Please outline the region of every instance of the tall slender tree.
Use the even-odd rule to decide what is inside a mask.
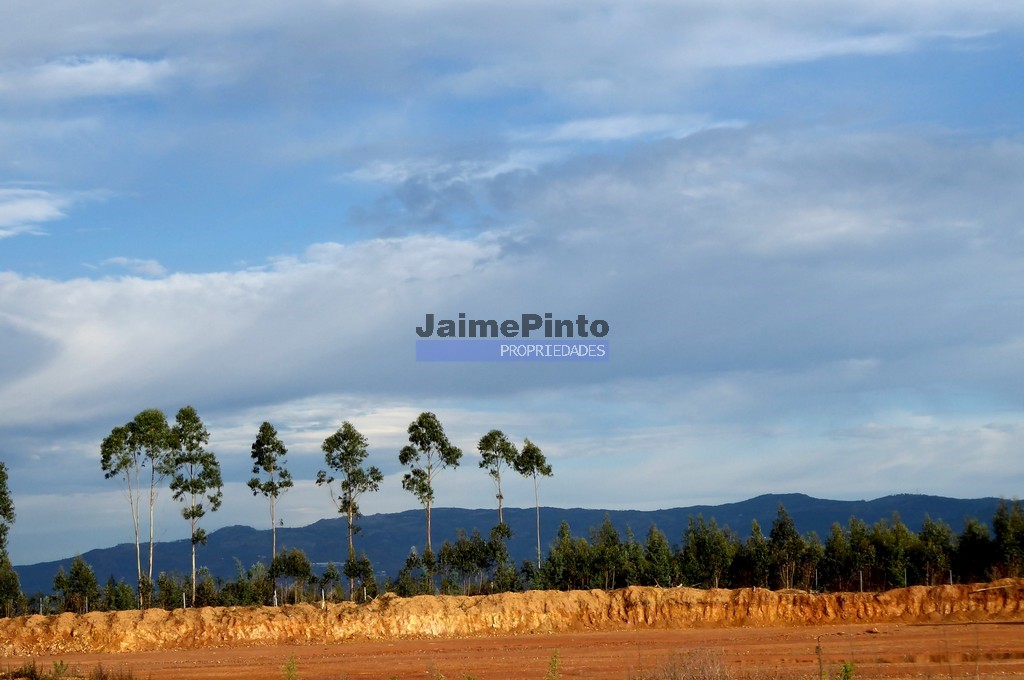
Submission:
[[[0,460],[0,603],[3,607],[2,615],[12,616],[23,598],[18,575],[11,564],[8,552],[7,540],[10,528],[16,518],[14,502],[10,494],[8,483],[8,472],[5,464]]]
[[[148,574],[146,584],[147,590],[153,583],[154,560],[155,508],[159,491],[165,478],[173,469],[171,432],[164,413],[158,409],[146,409],[135,416],[132,422],[128,424],[130,447],[140,451],[144,463],[149,469],[149,553]]]
[[[796,529],[794,521],[785,509],[781,502],[778,506],[777,516],[773,523],[769,538],[769,549],[780,587],[786,589],[793,588],[799,558],[805,547],[804,541]]]
[[[256,439],[251,448],[251,455],[253,462],[252,472],[254,476],[249,480],[248,485],[254,495],[263,494],[269,500],[270,517],[272,529],[272,560],[276,555],[276,506],[279,496],[294,485],[289,470],[287,470],[285,456],[288,450],[279,438],[275,429],[269,422],[264,421],[261,425]],[[261,475],[266,475],[266,481],[261,481]]]
[[[496,498],[498,502],[498,514],[499,524],[503,524],[503,497],[501,485],[501,477],[503,469],[514,467],[519,454],[514,444],[510,442],[502,431],[495,429],[489,432],[480,439],[477,447],[481,457],[479,467],[486,470],[496,485]]]
[[[206,531],[198,526],[198,521],[206,514],[208,502],[210,512],[218,510],[222,502],[222,477],[219,463],[214,453],[205,448],[209,441],[209,433],[193,406],[185,406],[178,411],[172,431],[175,452],[170,486],[174,500],[187,502],[182,511],[183,518],[190,522],[191,536],[191,595],[192,607],[196,605],[197,578],[196,553],[197,545],[207,543]]]
[[[546,459],[540,448],[527,438],[521,451],[515,460],[514,468],[521,476],[532,477],[534,483],[536,515],[537,559],[538,568],[541,563],[541,546],[538,482],[540,476],[550,477],[553,473],[551,465],[547,463]]]
[[[140,537],[141,474],[142,462],[140,452],[129,445],[129,430],[127,426],[119,426],[114,428],[101,444],[101,465],[106,479],[121,478],[124,483],[132,517],[137,565],[137,578],[139,606],[144,606],[143,595],[143,573],[141,560]]]
[[[154,554],[154,516],[159,487],[171,468],[170,454],[171,442],[170,430],[163,412],[158,409],[147,409],[137,414],[133,420],[123,426],[115,427],[101,445],[101,465],[106,478],[121,478],[125,484],[132,517],[136,548],[139,604],[145,606],[152,581]],[[140,522],[143,468],[149,468],[149,555],[148,572],[143,571],[141,559],[141,539]]]
[[[8,555],[7,544],[9,531],[16,518],[15,507],[9,490],[8,481],[8,473],[6,465],[0,460],[0,555]]]
[[[431,507],[434,500],[434,478],[441,469],[457,467],[462,455],[462,450],[451,444],[435,414],[430,412],[423,412],[408,426],[409,444],[402,448],[399,454],[399,461],[402,465],[410,467],[410,471],[403,474],[402,487],[413,494],[425,508],[426,520],[426,551],[432,554],[431,537]]]
[[[361,516],[357,500],[362,493],[378,491],[383,478],[381,471],[374,465],[364,469],[363,464],[368,454],[366,438],[349,422],[345,421],[337,431],[325,439],[321,448],[324,453],[327,467],[339,473],[339,490],[337,494],[331,485],[337,480],[323,469],[318,472],[316,480],[317,485],[326,485],[339,512],[346,515],[348,535],[348,558],[345,572],[350,574],[349,589],[349,598],[354,600],[355,577],[351,575],[356,572],[356,555],[354,547],[354,534],[359,531],[354,521]]]

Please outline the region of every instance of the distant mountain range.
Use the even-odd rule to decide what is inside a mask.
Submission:
[[[657,525],[673,545],[680,544],[690,516],[703,515],[731,528],[743,537],[749,536],[752,519],[757,521],[767,536],[781,502],[801,533],[816,532],[823,541],[835,521],[845,526],[852,516],[871,524],[897,513],[910,529],[918,532],[926,515],[943,520],[959,534],[967,517],[974,517],[989,525],[998,504],[998,498],[958,499],[934,496],[903,494],[866,501],[842,501],[819,499],[801,494],[767,494],[744,501],[713,506],[696,506],[649,511],[541,507],[541,539],[545,554],[562,521],[568,521],[574,535],[587,537],[608,516],[624,537],[628,527],[642,543],[651,525]],[[380,579],[397,574],[412,547],[423,550],[425,521],[422,509],[395,513],[369,515],[360,519],[356,547],[370,558]],[[200,548],[198,563],[224,579],[237,577],[239,563],[246,568],[260,561],[270,563],[271,530],[234,525],[211,532],[207,546]],[[278,528],[278,548],[301,548],[315,565],[345,562],[347,541],[345,519],[339,516],[299,528]],[[454,541],[457,529],[478,529],[485,539],[497,521],[496,509],[433,508],[432,512],[433,542],[436,551],[446,539]],[[134,544],[92,550],[82,554],[102,585],[110,575],[134,585]],[[535,508],[504,508],[504,517],[513,534],[508,549],[516,564],[536,557]],[[74,555],[66,559],[16,567],[24,593],[51,592],[54,575],[62,565],[67,572]],[[155,545],[156,572],[190,574],[190,544],[187,539]]]

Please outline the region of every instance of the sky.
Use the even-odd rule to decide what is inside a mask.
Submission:
[[[312,482],[323,465],[320,443],[347,419],[365,435],[385,484],[361,503],[367,514],[419,508],[400,482],[407,425],[422,411],[435,412],[464,455],[461,466],[437,476],[437,506],[493,507],[494,485],[478,465],[477,440],[493,427],[541,446],[555,472],[539,486],[542,505],[650,509],[736,501],[766,493],[797,492],[834,499],[874,498],[895,493],[1019,497],[1024,478],[1024,4],[989,0],[819,0],[480,2],[457,0],[331,1],[5,0],[0,33],[0,448],[18,515],[8,543],[14,564],[30,564],[133,540],[124,489],[100,470],[100,441],[143,409],[196,407],[223,468],[225,502],[204,524],[269,527],[269,505],[249,492],[250,447],[264,419],[279,431],[296,485],[280,499],[278,514],[287,527],[337,515],[327,491]],[[430,314],[453,319],[459,314],[498,321],[531,313],[607,320],[610,361],[597,363],[416,363],[415,329]],[[158,540],[185,538],[189,527],[165,489],[155,525]],[[506,506],[533,506],[532,483],[512,477],[503,483]]]

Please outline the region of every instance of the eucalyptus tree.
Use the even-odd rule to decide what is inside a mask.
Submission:
[[[1011,502],[1001,499],[993,518],[993,528],[998,565],[1001,573],[1007,577],[1016,578],[1024,574],[1024,506],[1016,499]]]
[[[276,557],[276,506],[279,496],[294,484],[286,465],[287,448],[279,438],[275,429],[269,422],[264,421],[261,425],[256,439],[251,448],[251,455],[253,462],[252,472],[254,476],[249,480],[248,485],[254,496],[261,494],[268,498],[272,531],[272,559]],[[265,474],[266,480],[261,479]]]
[[[140,607],[145,605],[147,593],[151,587],[154,559],[155,507],[160,486],[172,467],[171,455],[172,445],[170,429],[163,412],[158,409],[147,409],[137,414],[133,420],[123,426],[115,427],[101,445],[101,465],[106,478],[121,478],[125,484],[132,516],[136,550]],[[149,469],[149,553],[148,572],[144,573],[141,560],[140,511],[141,513],[143,468]]]
[[[534,483],[536,516],[537,552],[537,565],[541,564],[541,546],[538,481],[540,476],[550,477],[553,473],[551,465],[547,461],[541,449],[528,439],[525,439],[522,451],[515,457],[514,468],[521,476],[532,477]]]
[[[178,411],[171,433],[174,446],[173,470],[170,486],[174,500],[187,503],[182,510],[183,517],[190,522],[191,536],[191,594],[192,606],[196,606],[196,549],[199,544],[205,545],[207,541],[206,531],[198,526],[198,521],[206,514],[208,502],[210,512],[218,510],[222,502],[222,478],[220,466],[215,454],[205,448],[209,441],[209,433],[193,406],[185,406]]]
[[[714,518],[707,522],[700,513],[695,517],[688,517],[688,527],[683,535],[682,549],[679,556],[680,560],[681,572],[688,583],[704,588],[718,588],[728,573],[737,550],[738,540],[734,540],[728,527],[720,527]]]
[[[172,439],[169,425],[163,412],[158,409],[147,409],[137,414],[128,426],[130,446],[141,451],[142,458],[149,470],[149,554],[147,587],[153,583],[154,557],[155,510],[159,489],[167,475],[171,473],[173,468],[172,451]]]
[[[462,455],[462,450],[451,444],[435,414],[431,412],[423,412],[408,426],[409,444],[402,448],[399,454],[399,462],[404,466],[409,466],[410,470],[403,475],[402,487],[413,494],[425,508],[426,522],[426,552],[432,554],[431,543],[431,507],[434,500],[434,477],[443,469],[457,467]]]
[[[504,468],[511,468],[515,466],[519,453],[514,444],[510,442],[502,431],[493,429],[480,439],[477,447],[481,457],[479,467],[486,470],[496,485],[496,498],[498,502],[498,514],[499,524],[503,524],[503,497],[501,485],[501,476]]]
[[[780,502],[776,518],[773,523],[769,536],[769,547],[773,565],[781,588],[786,589],[793,588],[800,556],[805,547],[804,541],[796,529],[794,521]]]
[[[653,585],[663,587],[668,587],[672,585],[673,569],[673,562],[670,544],[665,534],[658,529],[656,525],[652,524],[648,532],[643,551],[643,585]]]
[[[101,443],[101,466],[106,479],[119,478],[124,482],[133,522],[136,559],[139,606],[143,607],[143,573],[141,560],[140,535],[141,475],[142,461],[140,451],[129,444],[129,429],[127,425],[114,427],[111,432]]]
[[[8,479],[8,473],[6,465],[0,460],[0,556],[7,556],[7,541],[10,528],[14,523],[16,518],[15,507],[9,490]]]
[[[11,616],[23,598],[20,585],[20,580],[10,561],[7,546],[7,540],[10,528],[16,517],[14,503],[9,491],[7,467],[4,463],[0,460],[0,601],[4,608],[4,615]]]
[[[324,470],[317,471],[316,485],[326,485],[340,514],[345,514],[347,520],[348,546],[347,572],[355,572],[356,553],[354,547],[354,534],[359,531],[354,521],[361,516],[357,500],[362,493],[378,491],[383,478],[381,471],[375,466],[362,467],[367,455],[367,440],[350,422],[345,421],[337,431],[325,439],[322,446],[327,467],[339,474],[337,479]],[[350,600],[354,597],[355,576],[350,574],[349,591]],[[339,488],[337,493],[332,485],[337,480]]]

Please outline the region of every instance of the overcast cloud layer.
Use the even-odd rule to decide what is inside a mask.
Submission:
[[[298,484],[281,502],[283,521],[292,527],[334,514],[327,492],[313,486],[323,439],[347,419],[369,437],[372,461],[387,473],[383,491],[364,500],[366,513],[414,508],[396,458],[419,411],[435,411],[466,456],[461,469],[440,476],[437,504],[490,507],[492,484],[477,467],[476,440],[492,427],[539,443],[555,467],[540,496],[549,505],[648,509],[730,501],[775,491],[854,499],[911,491],[954,496],[1020,496],[1024,475],[1024,143],[1019,72],[1024,6],[1002,2],[778,2],[730,2],[515,3],[129,2],[90,0],[41,4],[13,0],[0,27],[0,444],[19,515],[10,542],[15,564],[54,559],[132,539],[127,502],[98,466],[102,437],[144,408],[194,405],[207,423],[227,481],[225,505],[206,525],[266,525],[266,506],[248,492],[249,448],[263,419],[279,428]],[[426,314],[502,319],[547,312],[608,320],[611,361],[601,364],[430,364],[414,362],[414,329]],[[165,493],[156,533],[163,539],[185,538],[188,529]],[[514,479],[505,490],[506,505],[531,505],[532,486]]]

